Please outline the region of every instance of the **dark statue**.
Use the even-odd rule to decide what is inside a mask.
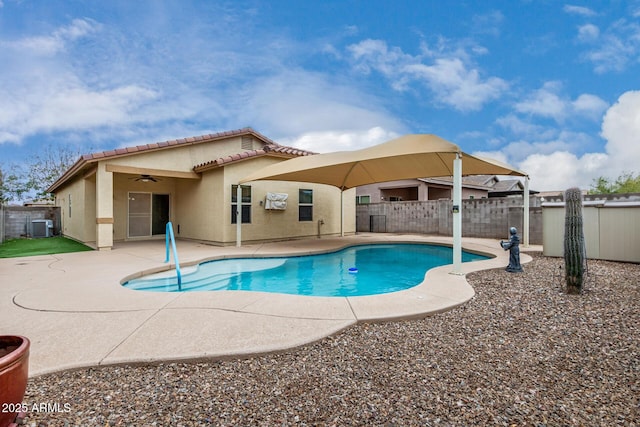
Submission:
[[[506,269],[507,272],[523,272],[523,269],[520,263],[520,257],[519,248],[520,238],[517,234],[517,229],[514,227],[510,227],[510,240],[507,242],[501,240],[500,245],[505,251],[508,250],[510,251],[509,264]]]

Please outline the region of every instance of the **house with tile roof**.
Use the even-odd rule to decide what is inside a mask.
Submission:
[[[237,212],[241,208],[242,238],[245,242],[266,241],[341,234],[341,194],[339,189],[327,185],[270,181],[254,182],[241,186],[242,195],[238,209],[237,186],[239,180],[254,171],[277,162],[315,153],[281,145],[250,128],[105,151],[82,156],[47,190],[55,195],[55,204],[61,208],[61,230],[64,235],[103,250],[112,248],[113,242],[164,238],[166,222],[172,221],[176,238],[196,240],[218,245],[230,245],[236,242]],[[345,198],[345,233],[355,233],[355,190]]]
[[[452,199],[453,189],[453,177],[438,177],[434,178],[423,178],[372,184],[357,188],[356,197],[359,204],[370,203],[376,203],[388,201],[421,201],[447,199]],[[523,183],[517,179],[510,179],[500,180],[496,175],[474,175],[462,177],[462,199],[476,199],[514,195],[521,195],[525,192]]]

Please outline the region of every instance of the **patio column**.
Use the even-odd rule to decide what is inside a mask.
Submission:
[[[453,270],[450,274],[462,274],[461,264],[462,260],[462,232],[461,204],[462,200],[462,187],[461,183],[462,179],[462,162],[460,153],[457,153],[453,163],[453,210],[452,214],[453,218]]]
[[[111,250],[113,243],[113,226],[114,222],[113,213],[113,173],[106,170],[106,164],[99,161],[96,173],[96,245],[99,250]]]
[[[236,197],[236,229],[236,247],[241,247],[242,233],[242,188],[239,182],[237,186]]]
[[[524,203],[523,207],[524,211],[523,220],[523,244],[525,247],[529,247],[530,225],[530,217],[529,219],[530,211],[530,201],[529,180],[529,176],[526,175],[524,185]]]

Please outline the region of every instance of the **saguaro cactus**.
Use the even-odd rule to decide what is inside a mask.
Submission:
[[[579,188],[571,188],[565,191],[565,220],[564,243],[565,277],[567,288],[567,293],[572,294],[579,294],[582,290],[585,271],[586,254],[583,228],[582,205],[582,195]]]

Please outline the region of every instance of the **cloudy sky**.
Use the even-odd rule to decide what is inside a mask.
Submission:
[[[23,162],[44,146],[64,145],[83,153],[236,129],[249,126],[280,143],[319,152],[358,149],[409,133],[434,133],[459,145],[465,152],[491,156],[530,173],[532,190],[562,190],[575,185],[588,189],[597,176],[615,178],[624,172],[640,173],[640,0],[563,2],[554,0],[388,0],[211,1],[179,0],[0,0],[0,167]]]

